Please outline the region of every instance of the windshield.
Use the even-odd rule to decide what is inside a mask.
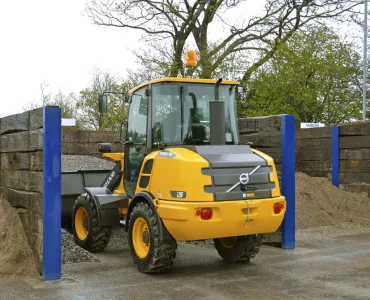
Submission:
[[[211,84],[185,83],[175,83],[163,83],[153,84],[152,89],[152,103],[153,111],[152,120],[153,142],[154,146],[183,144],[192,145],[205,145],[210,143],[210,113],[209,102],[214,100],[214,96],[215,85]],[[225,103],[225,117],[226,123],[224,135],[225,135],[226,144],[238,144],[237,116],[236,109],[235,91],[236,87],[232,85],[220,85],[219,90],[219,100]]]

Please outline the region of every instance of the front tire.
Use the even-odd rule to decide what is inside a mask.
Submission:
[[[240,236],[234,237],[220,238],[214,239],[214,245],[218,253],[225,261],[230,262],[237,262],[241,261],[249,263],[251,258],[254,258],[259,251],[262,244],[262,238],[258,235],[250,235],[246,236]]]
[[[145,273],[156,273],[163,272],[172,268],[174,260],[176,256],[177,242],[164,227],[163,239],[160,239],[159,231],[160,232],[158,220],[152,208],[146,202],[139,202],[134,207],[129,220],[128,241],[132,257],[139,271]]]
[[[88,194],[81,194],[76,200],[73,208],[72,223],[72,229],[75,243],[86,250],[90,252],[99,252],[104,250],[107,246],[109,242],[111,234],[110,228],[104,227],[100,227],[98,224],[97,210],[93,202]]]

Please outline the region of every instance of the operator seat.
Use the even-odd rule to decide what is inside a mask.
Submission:
[[[179,132],[178,127],[179,129],[178,125],[180,125],[181,119],[181,110],[177,110],[168,114],[164,119],[162,123],[162,130],[163,136],[162,136],[164,144],[165,143],[171,143],[175,142],[175,138],[176,136]]]
[[[207,138],[206,130],[205,125],[202,124],[194,108],[190,108],[189,122],[188,131],[185,137],[185,144],[195,145],[199,145],[204,144],[204,140],[208,139]]]

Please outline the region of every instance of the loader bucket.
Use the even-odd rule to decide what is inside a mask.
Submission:
[[[101,186],[103,182],[111,170],[83,170],[85,171],[69,172],[62,172],[62,194],[61,192],[62,200],[62,227],[66,228],[71,226],[72,218],[72,211],[74,203],[76,199],[80,194],[85,193],[84,187],[97,187]]]

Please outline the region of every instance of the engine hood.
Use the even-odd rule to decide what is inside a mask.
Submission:
[[[247,199],[258,199],[269,198],[280,195],[277,180],[270,180],[277,178],[272,159],[262,153],[258,154],[247,145],[209,145],[205,146],[195,146],[169,147],[160,151],[153,152],[145,160],[153,160],[153,166],[151,171],[145,171],[146,162],[144,165],[144,174],[141,176],[147,176],[149,183],[142,186],[143,190],[149,188],[150,193],[159,199],[167,200],[188,201],[227,201]],[[237,186],[233,190],[228,192],[230,188],[239,183],[241,174],[249,178],[244,190],[241,189],[241,185]],[[248,174],[259,165],[259,169],[251,175]]]

